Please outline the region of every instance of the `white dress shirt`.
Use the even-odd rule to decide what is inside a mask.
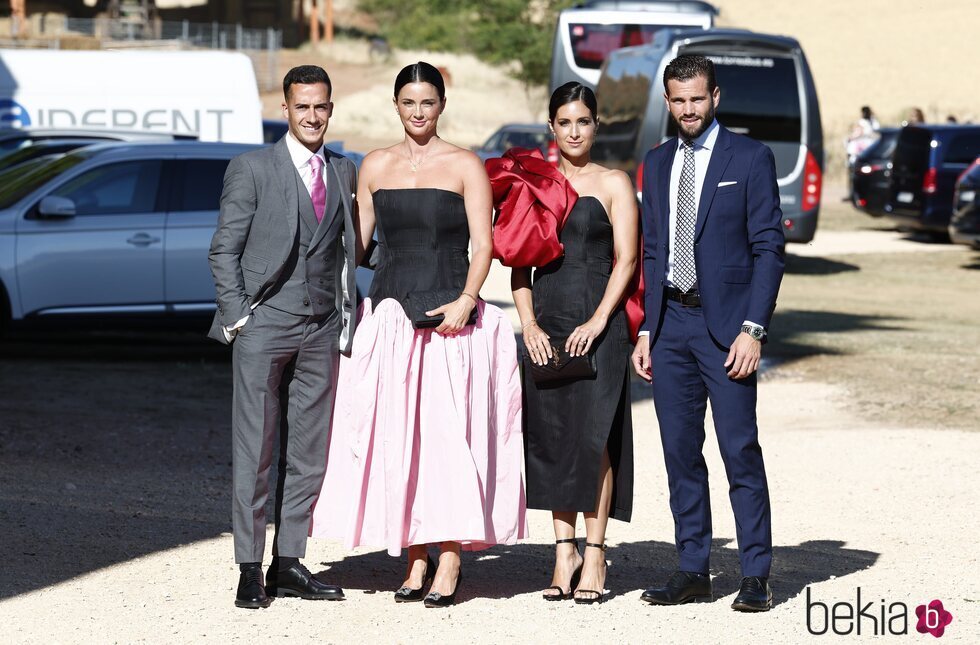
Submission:
[[[319,156],[321,160],[321,180],[326,186],[326,159],[323,145],[313,154],[293,136],[291,132],[287,132],[285,138],[287,150],[294,165],[308,191],[312,196],[312,168],[311,161],[314,156]],[[251,314],[238,320],[234,325],[227,326],[223,329],[226,338],[229,342],[233,339],[239,329],[246,324]],[[254,303],[250,308],[254,309],[258,303]]]

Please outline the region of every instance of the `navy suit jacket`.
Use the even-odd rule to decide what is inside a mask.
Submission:
[[[773,154],[767,146],[747,137],[730,132],[721,125],[711,154],[698,205],[694,252],[703,312],[709,332],[715,341],[726,347],[731,345],[746,319],[769,328],[784,268],[784,238]],[[667,255],[670,248],[668,190],[677,141],[672,139],[648,152],[644,161],[642,181],[642,225],[644,241],[643,265],[646,284],[644,330],[656,336],[663,317]],[[719,188],[718,183],[735,182]]]

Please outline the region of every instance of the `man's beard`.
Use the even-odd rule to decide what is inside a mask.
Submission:
[[[682,122],[678,119],[671,116],[674,120],[677,129],[682,138],[693,140],[699,137],[709,128],[715,117],[715,108],[712,106],[704,117],[700,121],[695,131],[689,134],[684,128]]]

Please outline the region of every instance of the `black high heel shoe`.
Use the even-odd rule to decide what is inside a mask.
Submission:
[[[400,588],[394,592],[394,600],[399,603],[412,602],[417,602],[423,600],[424,594],[424,590],[427,584],[431,584],[435,576],[436,565],[427,553],[426,560],[426,569],[421,587],[416,589],[406,586]]]
[[[442,608],[451,606],[455,603],[455,599],[461,585],[462,579],[462,569],[460,568],[457,578],[455,587],[452,593],[448,595],[443,595],[437,592],[431,592],[425,596],[424,601],[425,608]]]
[[[580,578],[582,567],[582,563],[573,571],[569,585],[569,591],[566,593],[562,587],[555,585],[550,587],[545,591],[558,590],[558,594],[550,594],[542,593],[542,597],[546,600],[551,601],[561,601],[573,598],[573,590],[577,585]],[[577,538],[568,538],[566,539],[559,539],[554,542],[557,544],[570,543],[574,543],[576,553],[578,553]]]
[[[601,604],[604,596],[604,590],[599,590],[579,589],[572,592],[572,596],[576,604],[590,605],[593,604]],[[586,542],[584,546],[589,547],[597,548],[602,551],[606,551],[606,545]],[[578,596],[574,594],[594,594],[587,597]]]

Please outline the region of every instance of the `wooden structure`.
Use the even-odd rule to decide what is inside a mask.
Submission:
[[[214,22],[222,24],[239,24],[247,28],[270,28],[282,30],[284,46],[295,46],[308,39],[318,42],[322,34],[327,43],[333,40],[333,0],[228,0],[207,0],[196,6],[181,8],[157,8],[155,0],[96,0],[94,8],[87,5],[84,0],[11,0],[12,15],[25,15],[29,13],[46,12],[64,13],[72,17],[94,17],[98,15],[132,15],[134,11],[143,13],[148,20],[157,17],[163,20],[188,20],[192,22]],[[306,6],[310,6],[315,10],[307,12]],[[317,14],[321,20],[314,19]]]

